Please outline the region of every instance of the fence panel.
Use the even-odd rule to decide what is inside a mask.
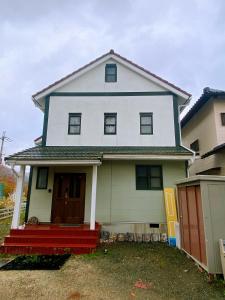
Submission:
[[[14,209],[15,208],[2,208],[4,209],[0,209],[0,220],[6,219],[12,217]],[[21,208],[21,212],[25,210],[26,204],[27,203],[22,203]]]

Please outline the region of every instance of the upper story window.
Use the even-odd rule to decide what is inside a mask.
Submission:
[[[108,135],[112,134],[116,134],[117,130],[117,114],[115,113],[105,113],[104,116],[104,134],[108,134]]]
[[[162,190],[163,188],[163,183],[162,168],[161,166],[153,165],[137,165],[136,168],[136,189],[139,190]]]
[[[116,82],[117,80],[117,68],[116,64],[106,64],[105,69],[105,82]]]
[[[221,113],[221,122],[222,126],[225,126],[225,113]]]
[[[75,135],[80,135],[81,131],[81,113],[69,113],[68,131],[68,134]]]
[[[198,139],[196,140],[192,143],[190,145],[190,149],[196,152],[196,154],[199,154],[199,150],[200,152],[199,147],[199,140]]]
[[[152,135],[153,133],[153,114],[151,113],[140,113],[140,134],[147,135]]]

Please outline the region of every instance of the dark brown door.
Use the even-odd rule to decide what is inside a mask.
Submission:
[[[70,174],[56,174],[54,181],[53,199],[52,208],[52,223],[78,224],[83,223],[84,219],[84,214],[85,192],[85,174],[72,173]]]

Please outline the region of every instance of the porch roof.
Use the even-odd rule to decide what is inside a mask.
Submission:
[[[89,160],[94,161],[101,161],[105,156],[114,155],[130,155],[128,156],[137,155],[152,155],[181,156],[190,156],[193,154],[191,152],[180,146],[176,147],[147,147],[125,146],[43,146],[36,146],[14,154],[9,156],[5,158],[5,161],[9,163],[17,162],[30,161],[44,161],[42,162],[51,161],[78,161],[85,161]]]

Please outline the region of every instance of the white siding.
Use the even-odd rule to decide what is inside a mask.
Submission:
[[[131,70],[115,61],[111,59],[99,65],[90,71],[82,75],[76,79],[62,87],[56,90],[56,92],[113,92],[117,91],[117,92],[140,91],[167,91],[164,88],[154,83]],[[108,63],[116,63],[117,67],[117,82],[113,83],[109,83],[105,82],[105,65]]]
[[[92,145],[105,146],[175,146],[175,141],[172,96],[126,96],[74,97],[57,97],[50,97],[50,100],[47,140],[47,146],[57,145],[62,146],[68,145],[88,146]],[[140,112],[153,112],[153,135],[140,135]],[[104,135],[104,113],[109,112],[117,112],[117,135]],[[81,128],[81,135],[68,135],[68,113],[82,113]]]

